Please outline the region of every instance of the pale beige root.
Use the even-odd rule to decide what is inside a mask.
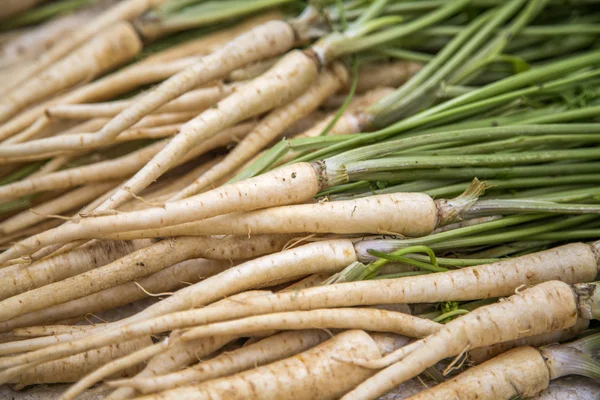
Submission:
[[[301,94],[316,79],[318,72],[316,61],[308,54],[298,50],[294,50],[288,53],[272,68],[264,74],[245,85],[235,92],[182,126],[181,131],[155,156],[118,191],[106,202],[99,207],[101,211],[114,209],[127,200],[131,198],[133,194],[138,193],[171,168],[176,160],[188,153],[189,149],[199,143],[212,137],[220,131],[246,119],[268,111],[284,104]]]
[[[116,0],[103,0],[76,10],[73,12],[59,15],[49,20],[21,31],[15,37],[0,45],[0,68],[4,68],[10,66],[20,63],[16,68],[22,68],[25,64],[23,62],[30,62],[37,57],[40,56],[66,37],[85,24],[90,22],[98,13],[115,4]]]
[[[0,320],[6,321],[27,313],[82,297],[114,286],[140,278],[186,260],[199,257],[226,260],[246,259],[264,254],[265,250],[270,253],[278,242],[278,238],[271,236],[267,237],[256,236],[251,238],[241,237],[184,237],[176,239],[167,239],[130,253],[110,263],[57,282],[49,284],[9,298],[0,302]]]
[[[240,81],[250,80],[255,78],[264,73],[270,68],[278,61],[279,57],[273,57],[273,58],[262,60],[254,63],[233,71],[229,74],[226,80],[235,82]]]
[[[155,240],[147,240],[121,241],[94,241],[70,252],[43,259],[32,264],[20,264],[14,267],[7,267],[7,272],[0,268],[0,286],[2,290],[0,294],[1,300],[42,287],[49,284],[63,280],[108,264],[136,251],[151,245]],[[44,307],[51,304],[40,304]]]
[[[38,135],[40,131],[53,122],[45,114],[45,110],[52,105],[61,104],[67,104],[96,101],[112,98],[141,86],[163,80],[194,64],[199,59],[195,57],[172,61],[167,63],[152,65],[141,65],[135,64],[120,70],[81,87],[72,90],[66,94],[49,100],[39,105],[33,107],[21,113],[0,127],[0,140],[6,139],[5,143],[21,143]]]
[[[371,338],[363,331],[354,330],[344,332],[317,346],[298,355],[227,377],[209,381],[198,385],[175,389],[161,393],[140,398],[145,400],[190,399],[243,399],[259,397],[263,399],[335,399],[371,375],[372,371],[351,364],[337,361],[334,357],[340,354],[345,354],[350,357],[376,358],[380,356],[378,348]]]
[[[201,176],[189,186],[173,197],[170,201],[179,200],[203,191],[221,179],[229,175],[255,155],[295,122],[315,110],[321,102],[341,88],[348,78],[348,72],[342,64],[334,64],[333,68],[321,72],[313,84],[303,93],[288,103],[273,110],[256,125],[252,132],[248,135],[229,152],[222,162],[218,164]]]
[[[589,320],[583,319],[579,319],[576,324],[569,328],[550,332],[506,342],[496,344],[471,350],[469,353],[469,360],[476,364],[482,363],[498,355],[518,346],[528,346],[537,347],[556,343],[560,343],[574,338],[589,327]]]
[[[292,284],[281,290],[282,292],[286,292],[303,289],[320,285],[329,277],[329,275],[321,274],[313,274],[299,281]]]
[[[165,351],[156,355],[150,360],[142,371],[135,375],[134,379],[152,379],[152,377],[170,373],[178,370],[191,364],[196,361],[201,361],[202,357],[208,356],[236,338],[235,336],[221,336],[185,342],[177,342]],[[137,391],[131,388],[123,387],[116,390],[107,397],[107,400],[126,399],[136,397]],[[122,365],[121,367],[128,367]]]
[[[146,115],[201,83],[211,81],[220,77],[232,70],[253,61],[288,50],[294,43],[294,33],[290,25],[282,21],[270,21],[238,37],[227,44],[217,51],[202,58],[196,63],[170,78],[138,99],[129,107],[113,118],[98,132],[91,134],[72,135],[60,137],[54,137],[27,142],[27,150],[21,145],[4,146],[0,151],[0,156],[18,156],[24,153],[45,153],[58,150],[78,150],[93,147],[111,142],[117,135],[137,122]],[[229,124],[218,126],[213,134],[242,120],[265,111],[260,109],[254,114],[247,115]],[[187,150],[197,142],[188,144]]]
[[[0,19],[5,19],[21,12],[25,11],[46,0],[4,0],[1,8],[0,9]]]
[[[166,300],[149,307],[131,319],[135,320],[146,319],[151,317],[201,306],[223,297],[257,287],[266,286],[272,281],[292,280],[298,277],[314,273],[332,273],[340,270],[357,259],[351,242],[347,240],[332,240],[313,243],[271,254],[246,262],[196,284],[181,290],[175,295]]]
[[[543,357],[538,350],[532,347],[518,347],[487,361],[480,365],[471,368],[457,376],[436,386],[420,392],[406,400],[432,400],[436,399],[459,400],[485,400],[508,399],[516,397],[528,398],[537,394],[546,389],[550,381],[550,375]]]
[[[568,284],[557,281],[550,281],[538,285],[512,296],[501,302],[479,308],[445,325],[437,332],[415,343],[419,344],[418,349],[410,353],[400,361],[392,364],[361,384],[352,391],[345,395],[344,399],[375,399],[407,380],[419,374],[442,359],[459,355],[471,349],[570,327],[576,323],[579,312],[575,293]],[[378,360],[374,364],[384,366],[395,360],[395,353],[390,354]]]
[[[272,20],[280,20],[284,17],[278,10],[270,10],[246,19],[235,25],[226,29],[217,31],[173,46],[167,49],[150,55],[139,63],[144,64],[169,61],[183,57],[196,56],[198,55],[203,56],[213,52],[238,36],[262,24]]]
[[[69,357],[62,360],[48,362],[20,374],[12,383],[16,383],[22,386],[45,383],[76,382],[88,374],[105,364],[113,360],[147,347],[151,345],[152,341],[150,337],[146,337],[108,346]],[[134,374],[140,367],[134,367],[119,372],[115,377],[130,376]]]
[[[244,213],[228,214],[204,220],[152,230],[128,232],[110,235],[110,239],[125,239],[147,237],[158,237],[192,235],[232,234],[233,235],[287,233],[336,233],[341,234],[364,233],[391,233],[411,237],[420,237],[431,233],[438,223],[438,208],[433,199],[426,194],[416,193],[397,193],[393,194],[370,196],[351,200],[276,207]]]
[[[63,221],[59,219],[51,219],[38,224],[30,228],[25,229],[10,235],[5,236],[0,238],[0,247],[3,251],[8,248],[9,244],[21,240],[25,238],[56,227],[63,223]]]
[[[160,342],[141,349],[129,354],[106,363],[98,368],[93,370],[89,373],[80,379],[59,397],[62,400],[73,400],[91,386],[105,378],[113,375],[128,368],[131,368],[139,365],[150,358],[165,352],[168,348],[169,343],[169,339],[165,338]]]
[[[413,339],[406,336],[387,332],[388,333],[376,332],[368,332],[377,345],[382,355],[386,355],[400,348],[405,346],[413,340]]]
[[[163,80],[172,76],[199,61],[198,55],[205,55],[211,53],[228,41],[260,24],[273,19],[279,19],[280,14],[276,12],[270,12],[249,19],[230,29],[214,33],[159,53],[155,54],[140,62],[124,68],[116,72],[75,90],[58,100],[54,100],[51,104],[68,103],[76,103],[96,101],[114,97],[119,94],[126,93],[138,87]],[[38,117],[42,117],[41,126],[51,121],[43,115],[48,103],[18,117],[0,127],[0,140],[4,139],[33,123]]]
[[[329,136],[336,135],[358,133],[368,129],[369,119],[362,112],[370,105],[383,98],[395,90],[390,87],[381,87],[370,91],[353,100],[346,111],[341,116],[328,133]],[[318,137],[334,118],[335,112],[307,130],[294,137]]]
[[[199,338],[229,334],[243,335],[268,330],[294,330],[315,328],[316,329],[367,329],[375,331],[398,333],[406,336],[422,338],[439,330],[439,324],[426,319],[415,317],[405,313],[369,308],[337,308],[335,309],[321,309],[269,314],[199,326],[189,329],[181,336],[181,340],[190,340]]]
[[[0,235],[5,235],[14,233],[43,221],[55,215],[61,215],[62,213],[84,205],[98,196],[117,185],[116,180],[103,183],[80,187],[63,195],[50,200],[29,210],[24,211],[0,222]]]
[[[167,295],[178,289],[197,282],[231,267],[230,261],[195,259],[182,262],[148,276],[138,281],[125,283],[75,300],[49,307],[0,323],[0,332],[7,332],[16,328],[56,322],[68,318],[75,318],[93,314],[125,305],[144,298],[150,295]],[[26,347],[30,350],[36,347]],[[20,352],[25,349],[16,349]]]
[[[190,91],[168,102],[164,105],[156,109],[153,113],[180,112],[194,112],[199,113],[233,92],[240,86],[238,85],[216,85],[214,86],[201,88]],[[73,119],[79,119],[83,120],[87,119],[103,117],[113,117],[132,105],[138,98],[121,100],[102,103],[82,104],[61,104],[49,107],[46,112],[48,116],[52,118]]]
[[[10,365],[27,363],[34,360],[38,362],[57,359],[111,343],[123,337],[140,336],[193,326],[200,323],[195,319],[181,318],[176,314],[146,323],[144,320],[176,311],[207,304],[224,297],[266,284],[271,281],[280,280],[286,276],[290,281],[296,277],[318,272],[333,272],[338,271],[356,260],[351,241],[345,240],[336,240],[320,243],[314,243],[255,259],[239,265],[214,276],[210,277],[199,283],[180,290],[170,297],[145,309],[136,315],[109,325],[82,341],[63,343],[14,357],[0,358],[0,368]],[[205,307],[201,310],[209,313],[217,310],[219,315],[223,315],[222,307]],[[12,343],[0,345],[0,353],[7,348],[14,349],[17,345]],[[253,298],[249,298],[239,302],[238,306],[242,306]],[[233,310],[237,308],[227,304],[226,310]],[[58,343],[62,340],[60,336],[55,336],[54,340]],[[262,295],[255,298],[269,297],[269,295]],[[141,322],[132,325],[136,320]]]
[[[42,326],[33,326],[26,328],[18,328],[13,330],[12,333],[15,337],[31,337],[52,336],[65,333],[80,332],[86,332],[96,328],[96,325],[46,325]]]
[[[374,65],[370,64],[365,65],[359,69],[358,81],[356,90],[359,93],[367,92],[380,87],[390,87],[394,88],[398,87],[408,80],[424,66],[420,63],[409,61],[396,61],[388,63]]]
[[[0,101],[0,121],[4,121],[32,103],[43,99],[53,94],[83,81],[94,77],[127,61],[140,51],[142,44],[135,31],[129,23],[116,23],[105,30],[89,42],[65,58],[37,76],[26,82]]]
[[[168,179],[150,186],[147,191],[142,193],[138,199],[133,199],[120,207],[118,211],[132,211],[146,208],[162,204],[175,193],[182,189],[195,180],[198,175],[208,170],[223,158],[219,156],[210,158],[208,161],[202,163],[195,168],[181,176],[173,179]]]
[[[164,140],[149,145],[145,147],[118,158],[63,170],[23,180],[6,185],[0,187],[0,201],[8,201],[28,194],[55,189],[66,189],[87,183],[102,181],[109,179],[121,179],[129,176],[140,168],[167,143]],[[222,131],[212,138],[201,143],[190,151],[187,156],[177,160],[177,166],[209,151],[228,144],[247,134],[253,128],[253,123],[243,123]]]
[[[199,361],[204,357],[208,356],[221,348],[228,343],[239,338],[236,336],[227,335],[225,336],[213,337],[183,342],[177,340],[168,350],[153,357],[142,371],[134,377],[144,379],[166,374],[177,371]],[[264,295],[263,291],[255,290],[240,293],[219,301],[208,306],[209,307],[228,305],[233,305],[237,302],[255,296]],[[123,387],[115,391],[108,396],[107,400],[127,399],[136,396],[137,393],[135,389]],[[174,340],[179,336],[180,332],[174,331],[170,334]]]
[[[30,254],[48,245],[68,242],[79,239],[99,237],[112,233],[151,228],[168,225],[174,225],[238,211],[248,211],[256,209],[303,202],[312,198],[322,186],[321,172],[311,163],[297,163],[250,179],[226,185],[184,200],[169,203],[164,206],[121,214],[83,219],[76,224],[70,223],[31,237],[18,243],[0,255],[0,264],[25,254]]]
[[[598,269],[596,255],[592,246],[582,243],[572,243],[551,249],[490,264],[433,274],[384,280],[352,282],[314,287],[287,293],[283,292],[259,298],[249,299],[234,309],[223,310],[218,320],[223,320],[275,312],[324,308],[411,303],[432,303],[444,301],[465,301],[496,297],[510,296],[518,287],[532,285],[555,279],[559,279],[570,284],[595,281]],[[214,315],[202,315],[204,310],[194,310],[196,324],[207,323],[216,320]]]
[[[4,202],[18,198],[25,195],[48,190],[65,189],[71,188],[82,184],[122,178],[129,175],[135,171],[162,148],[167,144],[164,142],[157,142],[121,157],[88,165],[63,170],[47,174],[33,178],[25,179],[0,187],[0,201]]]
[[[140,15],[149,8],[159,4],[166,0],[125,0],[103,12],[99,16],[67,38],[58,43],[47,52],[21,72],[18,78],[15,78],[2,94],[6,94],[8,90],[19,90],[21,83],[35,76],[51,65],[59,60],[87,41],[99,32],[119,21],[130,20]]]
[[[122,387],[132,387],[144,394],[157,392],[188,385],[195,384],[230,375],[286,358],[307,350],[330,338],[330,334],[322,330],[297,331],[283,332],[261,340],[250,345],[242,347],[231,352],[224,353],[212,359],[204,361],[184,370],[151,378],[135,378],[109,383],[110,386]]]

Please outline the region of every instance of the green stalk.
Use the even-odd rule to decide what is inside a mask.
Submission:
[[[436,255],[436,258],[438,265],[446,266],[459,267],[466,267],[492,263],[497,262],[502,260],[499,258],[488,258],[470,259],[466,259],[438,257]],[[425,262],[429,260],[429,257],[413,254],[407,257],[420,261]]]
[[[595,215],[579,215],[581,216],[571,217],[565,219],[526,228],[512,230],[473,237],[468,237],[445,241],[446,242],[432,244],[428,245],[435,250],[445,250],[484,245],[488,245],[514,241],[525,238],[535,238],[535,235],[555,231],[557,231],[572,227],[591,220],[598,217]]]
[[[430,62],[434,58],[430,54],[418,52],[410,50],[394,48],[383,48],[379,49],[376,49],[377,52],[390,57],[404,60],[408,61],[412,61],[426,63]]]
[[[370,180],[390,181],[394,182],[425,179],[435,180],[450,179],[472,179],[474,176],[480,179],[497,178],[516,178],[545,177],[555,175],[561,176],[591,173],[596,173],[600,168],[600,163],[596,162],[589,162],[587,163],[558,163],[539,165],[492,168],[481,167],[475,168],[451,168],[385,172],[374,173],[369,175]]]
[[[326,54],[323,59],[325,63],[332,59],[336,59],[344,55],[366,50],[414,33],[424,28],[435,24],[455,14],[467,5],[470,0],[456,0],[446,3],[436,10],[421,17],[400,25],[394,28],[390,28],[361,38],[349,37],[342,35],[331,35],[315,45],[324,49],[320,54]]]
[[[425,88],[423,85],[436,77],[436,82],[429,86],[434,86],[441,81],[445,75],[436,74],[440,69],[447,70],[446,66],[451,57],[468,43],[467,50],[460,53],[459,57],[465,58],[471,50],[474,41],[482,41],[487,33],[485,26],[492,16],[496,16],[491,22],[497,25],[503,21],[500,18],[511,16],[505,14],[510,13],[514,7],[512,6],[516,2],[511,2],[509,7],[505,7],[495,15],[489,12],[479,17],[468,26],[437,54],[429,63],[397,90],[379,101],[367,109],[366,113],[380,119],[382,124],[391,117],[390,112],[406,103],[406,97],[417,91],[421,97],[424,93],[431,91],[431,87]],[[484,28],[483,33],[477,33],[483,26]],[[451,59],[456,63],[457,55]],[[473,35],[476,35],[474,39],[470,40]]]
[[[550,87],[553,91],[573,84],[582,82],[600,73],[596,71],[556,80],[550,84],[530,86],[523,90],[516,90],[523,86],[543,81],[559,75],[577,70],[591,64],[600,63],[600,51],[594,51],[589,53],[564,60],[539,68],[535,68],[467,93],[398,122],[384,129],[368,134],[364,134],[357,138],[340,143],[315,152],[308,156],[297,159],[296,161],[308,161],[322,158],[346,150],[341,156],[346,157],[353,154],[353,150],[349,150],[369,143],[376,142],[420,126],[435,122],[472,115],[481,111],[535,92],[540,92]],[[358,152],[367,148],[363,147]]]
[[[454,317],[467,314],[470,312],[468,310],[460,309],[456,309],[451,311],[444,313],[433,319],[434,322],[438,322],[439,323],[444,322],[449,322]]]
[[[481,154],[505,151],[511,149],[528,149],[538,146],[545,146],[583,144],[592,144],[600,141],[600,136],[596,134],[578,134],[574,135],[547,135],[535,137],[524,136],[503,140],[471,145],[459,146],[445,149],[415,152],[415,153],[439,156],[443,155],[458,154]]]
[[[385,171],[393,171],[405,169],[439,168],[473,166],[500,166],[550,162],[554,161],[587,160],[600,159],[600,148],[583,148],[583,149],[539,151],[503,154],[470,155],[452,156],[432,156],[394,157],[350,163],[345,164],[345,170],[349,181],[360,180],[372,180],[371,173]]]
[[[513,34],[512,37],[516,36],[540,38],[541,37],[567,36],[574,35],[600,35],[600,26],[592,23],[571,23],[567,22],[554,25],[538,25],[523,27],[517,34]],[[454,36],[460,34],[463,27],[459,26],[445,25],[439,25],[422,30],[420,34],[431,36]]]
[[[389,253],[400,248],[415,245],[423,245],[431,247],[441,242],[443,243],[461,238],[480,234],[489,231],[506,228],[516,225],[547,218],[549,214],[539,214],[535,215],[521,215],[506,217],[501,219],[451,230],[426,236],[421,238],[401,239],[403,240],[393,239],[377,240],[357,242],[355,245],[360,260],[368,260],[372,259],[367,250],[375,250]]]
[[[600,238],[600,229],[579,229],[577,230],[569,230],[558,232],[551,232],[539,234],[535,235],[533,239],[537,241],[570,241],[591,240],[596,240]]]
[[[538,187],[548,187],[553,189],[562,187],[558,185],[578,183],[596,184],[600,183],[600,174],[587,174],[585,175],[549,176],[530,178],[503,179],[489,180],[485,182],[494,189],[504,190],[509,189],[516,189]],[[422,191],[432,197],[440,198],[448,197],[462,192],[470,185],[470,181]],[[527,198],[530,196],[520,193],[511,195],[511,197],[522,197]],[[394,188],[397,186],[393,186],[385,189],[387,193],[395,193]],[[375,191],[376,194],[381,194],[385,191]]]
[[[482,68],[497,59],[504,50],[511,39],[519,34],[527,24],[539,14],[544,8],[549,0],[532,0],[527,3],[525,8],[508,27],[499,31],[494,39],[490,42],[465,64],[449,79],[449,84],[465,83],[470,81],[474,78],[477,71],[481,71]]]
[[[491,200],[479,200],[470,208],[460,214],[465,218],[471,218],[490,215],[499,215],[522,213],[532,213],[536,212],[566,214],[596,214],[600,213],[600,205],[590,204],[573,204],[557,203],[548,201],[524,199],[525,200],[502,200],[495,199]]]

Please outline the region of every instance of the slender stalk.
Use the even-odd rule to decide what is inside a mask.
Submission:
[[[439,168],[473,166],[495,166],[518,165],[570,160],[592,160],[600,158],[600,148],[583,148],[585,149],[562,150],[554,150],[501,154],[448,156],[429,156],[397,157],[363,161],[345,164],[347,176],[349,181],[369,179],[369,174],[373,172],[390,171],[419,168]]]

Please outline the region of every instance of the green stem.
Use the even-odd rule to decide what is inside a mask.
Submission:
[[[436,180],[449,179],[472,179],[474,176],[480,179],[499,178],[546,177],[556,175],[565,177],[569,175],[597,173],[600,168],[600,163],[596,162],[591,162],[587,163],[558,163],[539,165],[510,167],[492,168],[479,167],[477,168],[451,168],[404,171],[382,172],[369,175],[370,180],[376,180],[397,182],[404,181],[426,179]]]
[[[492,200],[479,200],[467,210],[462,212],[461,216],[465,218],[471,218],[489,215],[498,215],[540,212],[547,213],[570,214],[596,214],[600,213],[600,205],[590,204],[568,204],[539,200],[502,200],[494,199]]]
[[[413,20],[394,28],[387,29],[383,31],[361,38],[352,38],[342,37],[332,41],[332,46],[327,46],[327,51],[332,58],[327,57],[325,60],[336,59],[345,54],[354,53],[378,46],[399,38],[407,36],[424,28],[435,24],[455,14],[467,5],[470,0],[455,0],[446,3],[436,10],[422,17]]]
[[[542,11],[548,2],[548,0],[530,0],[524,9],[514,20],[508,27],[499,31],[494,39],[492,40],[454,74],[449,80],[450,84],[464,83],[473,79],[475,73],[496,59],[505,49],[509,41],[514,37],[534,18]]]
[[[431,248],[437,250],[457,249],[458,248],[475,246],[496,244],[505,242],[514,241],[525,238],[533,238],[535,235],[552,231],[557,231],[575,226],[598,217],[595,215],[582,215],[580,216],[572,217],[557,221],[532,227],[485,235],[474,237],[469,237],[451,240],[442,243],[430,244]]]
[[[520,215],[507,217],[497,220],[455,229],[448,231],[429,235],[425,237],[419,238],[404,239],[400,240],[396,239],[377,240],[357,242],[355,245],[360,260],[371,260],[372,258],[367,250],[375,250],[389,253],[400,248],[416,245],[421,245],[432,246],[438,243],[455,240],[468,236],[477,235],[489,231],[506,228],[512,226],[547,218],[549,214],[538,214],[536,215]]]
[[[449,318],[451,318],[457,316],[468,314],[470,311],[462,309],[457,309],[450,311],[439,316],[433,319],[434,322],[441,322]]]
[[[407,169],[440,168],[473,166],[496,166],[517,165],[558,161],[591,160],[600,159],[600,148],[582,148],[584,149],[561,150],[555,150],[501,154],[470,155],[452,156],[432,156],[394,157],[349,163],[344,166],[349,181],[362,180],[373,180],[372,173],[402,170]]]

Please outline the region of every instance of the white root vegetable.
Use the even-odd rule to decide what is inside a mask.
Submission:
[[[181,336],[181,340],[190,340],[199,338],[229,334],[243,335],[268,330],[294,330],[314,328],[321,329],[368,329],[374,331],[398,333],[410,337],[424,337],[439,330],[439,324],[429,320],[416,317],[403,313],[392,311],[369,308],[338,308],[334,309],[321,309],[306,311],[299,311],[283,313],[276,313],[205,325],[189,329]]]
[[[432,232],[442,218],[437,203],[427,195],[419,193],[394,193],[396,194],[370,196],[354,200],[316,203],[277,207],[243,213],[229,214],[194,222],[151,230],[126,232],[107,236],[113,239],[191,235],[230,234],[237,235],[271,233],[332,233],[347,234],[354,233],[395,234],[412,237],[424,236]]]
[[[6,69],[9,66],[14,66],[25,61],[30,61],[49,49],[57,43],[63,38],[90,21],[94,15],[93,10],[84,9],[83,11],[79,11],[54,18],[19,34],[0,46],[0,68]]]
[[[292,291],[299,290],[320,285],[330,276],[323,274],[313,274],[303,279],[288,286],[281,290],[283,292],[287,292]]]
[[[361,306],[384,304],[433,303],[444,301],[464,301],[511,295],[518,288],[524,285],[534,285],[550,280],[559,279],[570,284],[593,281],[598,274],[598,262],[595,247],[584,243],[573,243],[551,249],[489,264],[441,273],[385,280],[352,282],[322,286],[287,292],[281,292],[271,295],[250,299],[232,309],[222,310],[219,315],[201,310],[195,310],[179,314],[177,318],[191,318],[195,325],[269,313],[322,308]]]
[[[148,276],[136,282],[129,282],[71,301],[46,308],[0,323],[0,332],[7,332],[16,328],[56,322],[68,318],[81,318],[87,314],[93,314],[122,306],[155,294],[169,294],[173,291],[194,283],[232,267],[230,261],[195,259],[182,262]],[[35,343],[30,342],[24,343],[27,348],[8,349],[7,352],[17,352],[44,347],[44,343],[35,348]]]
[[[153,64],[159,62],[163,62],[190,56],[205,56],[215,51],[238,36],[262,24],[272,20],[279,20],[283,19],[283,15],[277,10],[269,10],[254,16],[249,17],[234,25],[226,29],[217,31],[206,35],[177,44],[157,53],[149,55],[148,57],[141,61],[141,64]]]
[[[21,84],[28,79],[40,73],[45,69],[53,64],[103,30],[118,21],[130,20],[140,15],[149,8],[159,4],[166,0],[126,0],[105,11],[91,22],[70,36],[51,48],[48,52],[44,53],[40,58],[23,70],[5,90],[4,95],[8,90],[17,91]]]
[[[51,336],[64,333],[80,332],[84,332],[89,331],[97,327],[93,325],[45,325],[43,326],[33,326],[26,328],[18,328],[13,330],[12,333],[15,337],[32,337]]]
[[[88,183],[122,178],[129,175],[135,171],[162,148],[165,146],[165,142],[158,142],[121,157],[88,165],[63,170],[32,178],[22,180],[0,187],[0,200],[7,201],[26,195],[42,191],[60,189],[65,189]]]
[[[563,342],[574,338],[589,327],[589,320],[579,319],[576,324],[569,328],[550,332],[496,344],[471,350],[469,353],[469,360],[476,364],[480,364],[492,358],[513,348],[521,346],[528,346],[537,347],[550,344]]]
[[[417,342],[416,350],[405,356],[402,360],[391,365],[365,381],[344,396],[344,399],[375,399],[401,383],[417,375],[444,358],[456,356],[471,349],[506,341],[571,327],[575,324],[580,313],[586,319],[593,317],[589,312],[590,304],[599,300],[588,296],[579,296],[585,291],[590,292],[590,284],[573,288],[564,282],[550,281],[538,285],[512,296],[501,302],[479,308],[447,324],[434,334]],[[395,353],[375,361],[381,365],[395,361]]]
[[[547,389],[550,381],[568,375],[581,375],[597,379],[599,364],[589,355],[577,348],[578,342],[589,340],[594,338],[587,337],[578,341],[562,345],[554,345],[537,348],[526,346],[515,348],[468,370],[447,381],[412,396],[409,400],[448,399],[479,399],[483,400],[508,399],[516,397],[530,398]]]
[[[153,113],[179,112],[194,111],[197,113],[204,110],[231,93],[237,89],[240,85],[217,85],[214,86],[192,90],[170,101],[164,105],[156,109]],[[45,113],[51,118],[74,119],[79,119],[83,120],[102,117],[113,117],[132,105],[137,99],[121,100],[103,103],[81,104],[64,104],[49,107]]]
[[[114,73],[76,89],[65,95],[24,112],[0,127],[0,141],[7,138],[33,124],[37,127],[28,135],[24,135],[22,142],[34,136],[36,131],[47,125],[52,121],[43,114],[48,105],[97,101],[113,98],[117,95],[129,92],[137,87],[166,79],[199,61],[198,55],[205,55],[211,53],[226,42],[264,22],[278,17],[278,13],[267,13],[250,19],[237,25],[230,30],[220,31],[192,41],[188,44],[176,46],[169,50],[158,53],[140,62],[124,68]]]
[[[155,154],[167,144],[163,141],[159,141],[128,154],[114,159],[59,171],[40,176],[29,178],[0,187],[0,201],[6,201],[37,192],[62,188],[64,189],[87,183],[123,178],[129,176],[140,168]],[[242,137],[250,131],[253,125],[252,123],[244,123],[223,131],[211,139],[200,144],[196,147],[185,157],[178,160],[177,165],[186,162],[215,148],[225,145],[238,138]]]
[[[172,225],[238,211],[247,211],[287,204],[299,203],[310,199],[319,191],[323,183],[318,170],[319,166],[307,163],[298,163],[257,177],[218,188],[181,201],[168,203],[163,207],[150,208],[145,210],[110,216],[97,217],[84,219],[75,224],[65,224],[59,227],[31,237],[18,243],[0,255],[0,264],[24,254],[30,254],[48,245],[68,242],[79,239],[98,237],[112,233]],[[0,193],[8,186],[12,185],[0,187]],[[99,171],[99,175],[105,172]]]
[[[355,260],[352,244],[349,240],[336,240],[323,243],[312,243],[301,247],[262,257],[239,265],[182,290],[164,301],[157,303],[132,317],[118,322],[81,341],[60,344],[17,356],[0,358],[0,368],[26,364],[33,361],[37,362],[53,360],[112,343],[130,335],[131,322],[142,321],[132,334],[137,335],[139,330],[152,334],[197,325],[198,321],[179,318],[177,315],[147,323],[142,320],[152,317],[207,304],[223,297],[256,287],[266,285],[270,282],[283,279],[292,280],[297,277],[319,272],[327,272],[332,273],[340,270]],[[219,309],[219,314],[223,313],[220,306],[202,309],[208,312]],[[4,372],[9,376],[16,370],[8,370]],[[241,305],[253,299],[249,298],[239,303]],[[55,336],[55,341],[61,341],[61,336]],[[8,344],[2,344],[0,350],[8,346]],[[228,305],[227,310],[236,309]],[[261,298],[270,296],[257,296]]]
[[[110,121],[98,132],[91,134],[72,135],[59,137],[52,137],[28,142],[26,146],[22,144],[7,145],[0,149],[0,157],[16,157],[25,154],[37,153],[41,154],[53,151],[76,150],[95,147],[112,142],[116,136],[148,114],[187,91],[203,83],[218,79],[232,70],[263,57],[277,54],[290,48],[295,41],[294,32],[290,25],[282,21],[269,21],[236,38],[217,51],[201,59],[196,63],[173,76],[140,98]],[[254,114],[243,115],[237,120],[228,119],[229,124],[217,126],[210,136],[242,120],[265,111],[259,108]],[[187,149],[200,141],[193,143],[188,143]]]
[[[329,340],[309,350],[295,356],[230,376],[202,383],[198,385],[175,389],[154,395],[139,398],[144,400],[193,399],[243,399],[259,397],[266,399],[335,399],[371,375],[372,371],[347,363],[336,361],[334,355],[345,354],[350,357],[378,358],[380,354],[376,344],[365,332],[354,330],[341,333]]]
[[[22,373],[11,383],[16,383],[21,387],[35,384],[48,383],[57,383],[76,382],[89,373],[95,370],[113,359],[122,357],[151,345],[152,341],[150,337],[146,337],[109,346],[104,347],[81,354],[69,357],[62,360],[45,363]],[[119,372],[116,376],[132,376],[140,367],[134,367]]]
[[[145,239],[147,240],[121,241],[94,241],[70,252],[44,259],[29,265],[25,264],[19,264],[13,267],[0,268],[0,296],[1,300],[68,278],[105,265],[150,245],[156,241]]]
[[[191,196],[204,190],[212,185],[218,180],[229,175],[272,141],[295,122],[314,111],[323,101],[341,88],[346,82],[348,78],[348,72],[342,64],[335,64],[332,68],[322,71],[313,84],[302,94],[290,102],[272,111],[257,124],[253,131],[232,149],[223,161],[199,177],[195,182],[172,198],[171,201],[178,200]]]
[[[118,387],[131,387],[145,394],[162,391],[188,385],[195,384],[230,375],[289,357],[312,348],[330,337],[327,332],[320,330],[297,331],[283,332],[261,340],[248,346],[243,347],[228,353],[224,353],[212,359],[204,361],[184,370],[151,378],[140,378],[136,377],[126,380],[109,382],[109,386]]]
[[[269,236],[265,244],[265,237],[256,236],[251,238],[228,237],[224,238],[210,237],[191,237],[176,239],[167,239],[133,252],[106,265],[54,283],[11,297],[0,302],[0,320],[5,321],[33,311],[82,297],[95,292],[146,276],[182,261],[200,257],[227,260],[246,259],[264,254],[265,250],[272,251],[273,247],[272,243],[277,243],[277,239]]]
[[[308,54],[298,50],[294,50],[288,53],[272,68],[264,74],[252,81],[184,125],[179,134],[174,137],[165,148],[161,151],[137,173],[118,191],[111,198],[98,208],[99,211],[110,210],[114,209],[137,193],[141,191],[174,165],[175,161],[186,154],[192,146],[212,137],[220,131],[246,119],[270,110],[286,103],[301,94],[316,78],[318,71],[315,59]]]
[[[5,121],[25,107],[35,102],[43,99],[59,91],[96,76],[127,61],[141,50],[142,44],[135,31],[129,23],[116,23],[105,30],[92,40],[46,70],[22,85],[0,101],[0,121]]]
[[[50,200],[34,208],[22,212],[0,222],[0,235],[5,235],[14,233],[34,225],[47,219],[54,215],[59,215],[65,212],[84,205],[103,193],[117,185],[115,180],[95,185],[85,186],[76,189],[63,195]]]
[[[190,365],[215,352],[228,343],[233,341],[239,338],[237,336],[228,335],[181,342],[177,341],[166,351],[155,356],[149,361],[144,369],[134,377],[139,379],[149,378],[177,371]],[[263,295],[265,292],[256,290],[243,292],[209,305],[208,307],[212,307],[226,305],[231,305],[250,297]],[[134,389],[128,388],[119,388],[108,396],[107,400],[127,399],[135,396],[137,393]],[[174,331],[170,336],[175,338],[179,335],[179,331]]]

